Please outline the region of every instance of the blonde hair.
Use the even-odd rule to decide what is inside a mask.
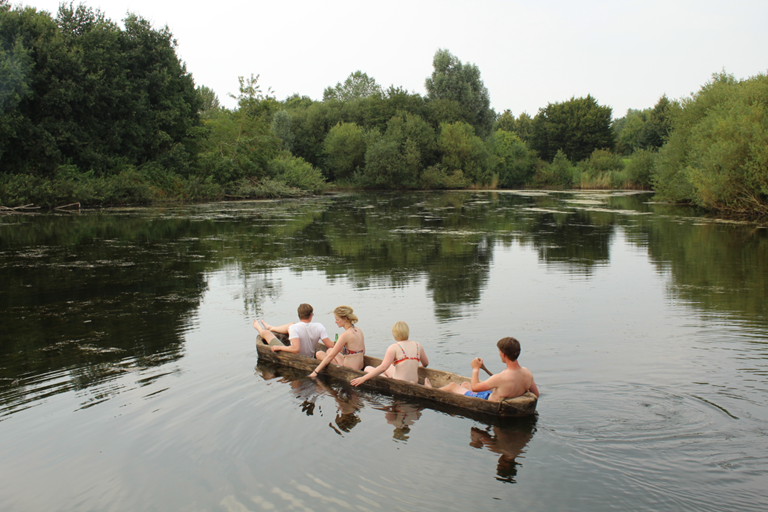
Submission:
[[[349,306],[343,305],[336,308],[335,307],[334,314],[342,319],[346,318],[353,324],[357,323],[359,319],[353,312],[353,309]]]
[[[409,336],[409,328],[407,324],[403,321],[398,321],[393,325],[392,329],[392,333],[396,341],[403,341],[408,340]]]

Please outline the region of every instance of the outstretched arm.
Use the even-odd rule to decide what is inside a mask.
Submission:
[[[357,386],[383,373],[391,365],[394,360],[395,352],[394,345],[390,345],[385,354],[385,356],[380,365],[363,376],[353,379],[349,382],[354,386]]]
[[[316,377],[320,372],[324,368],[334,360],[341,350],[346,344],[347,340],[345,336],[342,336],[337,342],[336,344],[331,346],[331,350],[327,353],[325,357],[322,361],[308,377]],[[323,339],[324,344],[326,339],[330,342],[328,338]]]
[[[298,337],[290,339],[292,345],[288,346],[272,346],[271,349],[274,352],[280,351],[284,351],[297,354],[300,352],[300,340]]]

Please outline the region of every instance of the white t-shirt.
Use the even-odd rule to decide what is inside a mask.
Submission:
[[[289,339],[299,338],[300,342],[300,354],[309,357],[315,357],[315,350],[318,342],[323,339],[328,337],[325,327],[321,324],[317,322],[306,323],[304,322],[298,322],[289,326],[288,333]]]

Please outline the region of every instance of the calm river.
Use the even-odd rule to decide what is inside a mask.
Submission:
[[[755,224],[718,222],[691,210],[652,203],[650,194],[527,191],[337,195],[298,201],[266,201],[0,217],[0,509],[4,511],[390,511],[449,510],[548,511],[765,511],[768,507],[768,229]],[[509,334],[522,341],[521,363],[532,371],[542,392],[535,418],[500,422],[464,415],[416,400],[351,388],[346,384],[258,363],[252,319],[261,317],[273,324],[295,320],[298,303],[309,302],[333,338],[333,307],[346,303],[356,310],[370,355],[383,356],[395,320],[407,321],[413,339],[423,343],[433,367],[469,375],[471,358],[481,355],[492,372],[502,370],[494,342]]]

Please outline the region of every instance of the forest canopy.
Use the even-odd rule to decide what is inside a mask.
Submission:
[[[296,94],[281,100],[259,84],[259,75],[240,76],[235,108],[224,108],[215,91],[196,82],[176,53],[176,42],[168,26],[157,29],[139,15],[129,13],[119,25],[86,5],[62,4],[55,15],[0,0],[0,205],[83,203],[98,204],[299,196],[332,188],[401,189],[556,187],[655,189],[660,199],[697,204],[706,208],[745,212],[768,212],[767,88],[764,74],[741,81],[721,72],[692,97],[673,101],[663,94],[652,108],[632,110],[615,120],[611,106],[601,105],[593,95],[549,103],[535,114],[494,111],[479,68],[442,48],[435,51],[430,74],[425,65],[425,96],[394,85],[384,86],[361,69],[325,89],[322,101]]]

